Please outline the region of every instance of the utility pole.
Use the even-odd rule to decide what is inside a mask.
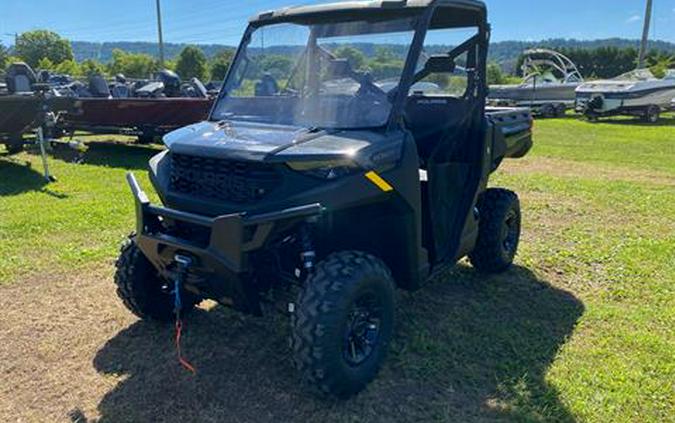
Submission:
[[[18,32],[14,32],[16,33],[4,33],[5,36],[14,36],[14,46],[15,48],[18,41],[19,36]]]
[[[645,67],[645,59],[647,52],[652,12],[653,0],[647,0],[646,4],[646,8],[644,24],[642,38],[639,52],[638,63],[638,69],[641,69]]]
[[[161,15],[160,0],[156,0],[156,6],[157,20],[158,30],[159,52],[159,63],[161,68],[165,67],[164,66],[164,49],[162,29]]]

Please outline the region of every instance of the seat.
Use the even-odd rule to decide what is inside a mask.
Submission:
[[[89,78],[89,90],[94,97],[107,98],[111,96],[110,90],[107,81],[100,75],[94,75]]]
[[[10,65],[6,72],[6,81],[8,92],[12,94],[28,93],[32,92],[32,86],[36,83],[37,79],[34,71],[26,63],[18,62]]]

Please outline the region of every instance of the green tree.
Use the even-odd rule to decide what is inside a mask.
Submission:
[[[81,75],[89,77],[93,75],[106,75],[106,70],[104,65],[92,59],[87,59],[80,63],[79,70]]]
[[[657,78],[663,78],[668,70],[675,67],[675,54],[671,55],[664,52],[654,50],[650,51],[647,57],[647,61],[649,68],[652,72]]]
[[[186,79],[194,77],[202,80],[208,78],[208,64],[206,56],[201,49],[195,46],[186,46],[180,53],[177,59],[175,70],[181,78]]]
[[[396,61],[398,61],[395,54],[392,49],[387,47],[381,46],[375,46],[375,53],[374,62],[381,63],[390,63]]]
[[[229,49],[218,52],[214,57],[211,63],[210,69],[211,75],[211,79],[217,81],[223,81],[226,76],[234,56],[234,51]]]
[[[52,70],[56,69],[54,64],[49,58],[45,57],[41,59],[40,59],[37,64],[36,69],[41,70]]]
[[[37,67],[40,60],[47,57],[53,64],[57,65],[64,61],[73,59],[73,54],[71,45],[69,41],[60,37],[59,35],[53,32],[45,30],[36,30],[21,34],[18,38],[15,47],[15,54],[32,67]]]
[[[80,76],[80,68],[77,62],[73,60],[67,60],[58,64],[54,69],[56,73],[69,75],[74,76]]]
[[[1,44],[0,45],[0,69],[4,69],[7,65],[8,59],[8,52],[6,48]]]
[[[499,64],[492,62],[487,65],[487,83],[490,85],[505,84],[505,78],[501,68]]]
[[[366,62],[367,60],[365,54],[357,48],[349,46],[341,46],[334,50],[334,55],[340,58],[347,59],[354,70],[363,70],[366,66]]]
[[[282,55],[265,55],[260,60],[259,66],[262,72],[272,74],[270,75],[276,79],[282,79],[286,78],[290,75],[293,64],[293,61],[290,57]]]
[[[116,74],[121,73],[128,77],[135,78],[147,78],[154,72],[159,70],[159,63],[149,55],[128,53],[118,49],[114,49],[112,53],[112,61],[109,65],[109,72],[112,74]]]

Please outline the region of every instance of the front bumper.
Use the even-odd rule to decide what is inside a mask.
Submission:
[[[244,213],[227,214],[213,218],[168,208],[151,204],[147,196],[132,173],[127,173],[126,177],[134,198],[136,211],[136,242],[143,253],[162,275],[170,275],[175,267],[175,254],[188,255],[194,259],[193,267],[194,277],[188,279],[187,288],[223,303],[230,304],[243,311],[255,312],[258,308],[257,293],[250,284],[249,254],[264,247],[277,226],[282,224],[287,227],[293,223],[315,218],[321,215],[323,208],[320,204],[311,204],[263,214],[251,215]],[[166,231],[167,226],[176,224],[197,227],[208,236],[197,239],[186,239]]]

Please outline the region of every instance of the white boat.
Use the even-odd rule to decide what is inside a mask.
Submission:
[[[646,122],[654,123],[658,121],[661,113],[671,108],[675,97],[675,70],[669,70],[663,79],[658,79],[647,69],[638,69],[609,80],[604,80],[588,82],[578,87],[576,91],[576,108],[578,112],[582,112],[590,119],[606,116],[622,115],[641,116]]]
[[[524,78],[522,84],[512,85],[491,85],[489,88],[488,103],[495,106],[507,106],[530,107],[536,113],[545,117],[551,117],[563,115],[567,108],[572,108],[575,103],[575,89],[583,82],[583,78],[576,66],[571,60],[562,54],[552,50],[544,49],[532,49],[524,52],[524,60],[521,69]]]

